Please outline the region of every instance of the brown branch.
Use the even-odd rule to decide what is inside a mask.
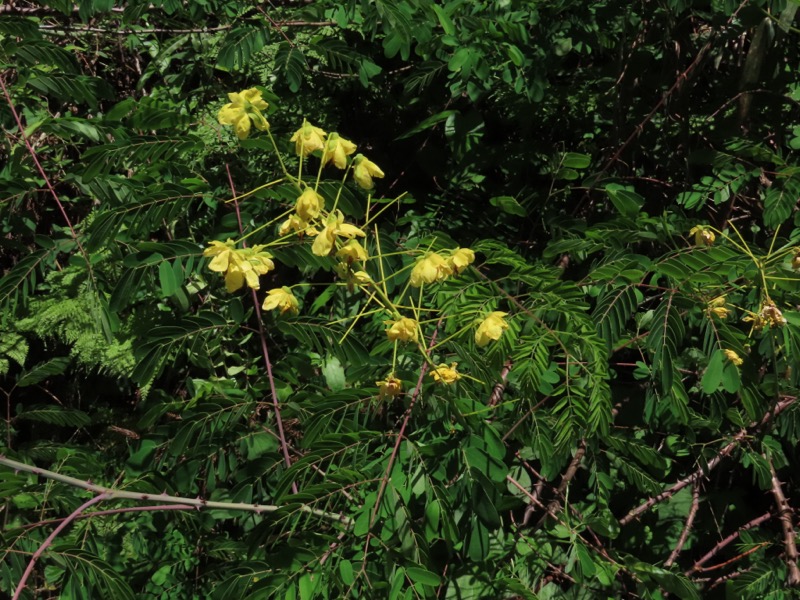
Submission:
[[[753,519],[719,542],[708,552],[695,563],[692,568],[684,572],[685,576],[690,576],[695,572],[704,570],[702,565],[715,556],[724,548],[732,542],[739,538],[740,534],[743,532],[760,525],[774,516],[772,512],[767,512]]]
[[[753,434],[747,429],[742,429],[733,437],[732,441],[723,447],[714,457],[709,460],[704,468],[702,464],[692,473],[659,494],[650,498],[624,516],[619,521],[622,526],[626,525],[656,504],[672,497],[679,491],[706,476],[725,458],[730,455],[742,440]],[[759,422],[751,423],[750,429],[757,429],[764,426],[796,401],[796,396],[786,396],[775,404],[775,406],[766,413]]]
[[[501,402],[504,394],[508,374],[513,364],[510,358],[505,363],[500,375],[500,380],[493,388],[489,401],[489,406],[493,407]]]
[[[771,483],[772,493],[775,500],[778,511],[778,517],[781,523],[783,533],[785,553],[785,559],[789,573],[787,581],[788,585],[794,587],[800,585],[800,568],[798,568],[798,558],[800,557],[795,540],[796,536],[792,520],[792,515],[793,511],[783,491],[781,483],[778,477],[771,460],[767,459],[769,464],[771,475]]]
[[[664,564],[665,568],[671,567],[674,563],[682,549],[687,539],[692,526],[697,514],[699,506],[699,482],[695,482],[693,486],[692,495],[692,503],[683,529],[678,540],[677,544]]]

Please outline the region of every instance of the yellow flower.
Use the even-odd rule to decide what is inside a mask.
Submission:
[[[326,225],[316,236],[314,243],[312,245],[312,252],[318,256],[328,256],[333,248],[337,237],[343,237],[351,239],[355,237],[365,237],[364,232],[352,224],[344,223],[344,215],[338,210],[329,215]]]
[[[209,269],[216,272],[225,272],[228,268],[230,258],[234,251],[234,243],[230,238],[226,242],[216,241],[209,242],[210,246],[204,250],[203,255],[206,257],[214,256],[209,265]]]
[[[376,382],[379,388],[379,398],[382,399],[399,396],[402,392],[402,382],[391,373],[385,380]]]
[[[353,175],[356,182],[360,187],[366,190],[372,189],[374,185],[373,181],[373,177],[378,178],[384,178],[384,173],[376,164],[359,153],[354,159],[354,168]]]
[[[229,239],[225,242],[214,241],[210,242],[210,247],[205,249],[203,254],[207,257],[214,256],[208,268],[213,271],[225,273],[225,281],[227,290],[231,293],[239,289],[245,284],[254,289],[259,289],[259,275],[263,275],[275,268],[271,255],[261,250],[266,246],[260,245],[251,248],[235,249],[233,241]]]
[[[476,344],[480,347],[485,347],[491,340],[498,341],[505,330],[510,326],[504,319],[508,313],[497,311],[488,314],[480,324],[475,334],[475,338]]]
[[[440,382],[448,385],[452,384],[461,378],[461,375],[456,371],[457,363],[453,362],[449,367],[445,364],[441,364],[431,371],[430,375],[436,382]]]
[[[726,302],[726,298],[724,295],[716,298],[712,300],[708,303],[708,309],[711,314],[715,315],[721,319],[725,319],[730,314],[730,310],[725,306]]]
[[[372,280],[368,273],[362,270],[358,271],[352,273],[352,279],[358,284],[364,285],[370,283]]]
[[[322,164],[326,165],[331,162],[338,168],[342,169],[346,168],[347,161],[346,156],[353,154],[356,150],[357,146],[348,140],[340,137],[336,132],[330,134],[325,146],[322,157]]]
[[[279,309],[282,315],[289,311],[293,314],[297,314],[299,305],[297,300],[288,287],[283,287],[270,290],[262,306],[263,310],[272,310]]]
[[[470,248],[457,248],[451,251],[451,255],[448,259],[448,264],[454,273],[459,273],[475,260],[475,254]]]
[[[386,331],[387,336],[390,341],[399,340],[405,342],[417,340],[417,321],[406,317],[402,317],[396,321],[384,321],[389,327]]]
[[[356,261],[360,261],[363,262],[367,260],[367,252],[357,240],[353,239],[350,241],[337,251],[336,257],[345,259],[349,264]]]
[[[743,364],[743,361],[735,351],[727,349],[726,348],[723,352],[725,356],[730,362],[736,366],[739,366]]]
[[[275,268],[271,254],[261,251],[265,246],[257,245],[253,247],[236,250],[231,253],[225,279],[227,290],[231,293],[239,289],[246,283],[248,287],[256,290],[260,288],[259,276],[267,273]]]
[[[279,227],[278,234],[283,237],[293,231],[297,232],[298,234],[302,233],[306,233],[310,235],[316,235],[316,229],[313,234],[309,230],[309,224],[296,214],[291,216]]]
[[[308,123],[308,121],[304,119],[302,127],[291,137],[290,141],[295,142],[296,152],[298,156],[305,157],[317,150],[323,150],[325,146],[325,138],[327,134],[325,131]]]
[[[231,102],[223,106],[218,113],[218,122],[223,125],[232,125],[236,134],[239,139],[247,139],[251,128],[251,120],[258,130],[269,130],[269,124],[261,112],[267,108],[268,104],[261,97],[261,93],[256,87],[237,93],[229,93],[228,96]]]
[[[695,245],[698,246],[711,246],[715,240],[715,234],[706,226],[695,226],[689,231],[690,235],[694,235]]]
[[[452,268],[442,256],[434,252],[431,252],[418,259],[412,270],[410,277],[410,285],[414,287],[419,287],[426,283],[432,283],[436,281],[440,281],[452,274]]]
[[[296,213],[302,220],[307,222],[317,218],[324,207],[324,198],[310,188],[306,188],[296,201]]]
[[[791,266],[793,270],[800,270],[800,250],[797,250],[795,255],[793,257],[791,262]]]

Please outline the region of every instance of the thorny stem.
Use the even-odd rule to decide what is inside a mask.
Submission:
[[[778,511],[778,517],[780,521],[784,536],[785,560],[789,572],[787,582],[788,586],[795,587],[800,585],[800,568],[798,568],[798,560],[799,556],[795,538],[796,534],[794,528],[792,520],[792,509],[787,499],[784,494],[780,480],[779,480],[772,461],[768,459],[771,475],[771,484],[772,492]]]
[[[15,470],[34,474],[78,488],[83,489],[99,494],[107,494],[109,499],[118,499],[187,505],[197,509],[218,509],[251,512],[257,514],[277,512],[281,506],[214,501],[209,501],[199,498],[191,498],[175,496],[164,494],[152,494],[114,489],[92,483],[13,460],[0,455],[0,464]],[[352,521],[349,517],[312,508],[307,505],[300,505],[299,510],[306,513],[344,524],[348,527],[352,526]]]
[[[740,442],[750,435],[748,429],[742,429],[733,437],[732,441],[726,445],[712,458],[706,464],[705,468],[701,465],[692,473],[659,494],[650,498],[635,508],[629,511],[619,522],[623,527],[656,504],[672,497],[679,491],[704,477],[709,473],[738,446]],[[796,401],[796,396],[786,396],[765,414],[759,422],[750,424],[751,429],[761,427],[777,416]]]
[[[62,531],[85,510],[93,505],[109,498],[108,493],[101,493],[87,501],[76,509],[58,525],[42,543],[32,556],[19,582],[13,596],[12,600],[17,600],[19,599],[29,577],[33,571],[36,563],[43,553],[51,544],[61,531]]]
[[[281,449],[286,467],[290,468],[292,463],[285,435],[281,413],[272,368],[260,305],[255,290],[251,290],[251,294],[258,324],[260,343],[268,378]],[[238,201],[234,201],[234,205],[240,234],[244,235]],[[229,166],[225,164],[232,196],[236,198],[236,192]],[[293,493],[299,492],[295,481],[291,485]],[[242,245],[246,248],[246,241]]]
[[[741,533],[758,526],[775,516],[770,512],[766,512],[747,523],[735,531],[719,542],[693,565],[691,569],[687,570],[684,574],[689,577],[694,572],[704,570],[703,565],[720,552],[725,547],[737,539]]]

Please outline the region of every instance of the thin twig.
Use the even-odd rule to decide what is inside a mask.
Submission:
[[[191,498],[175,496],[164,494],[152,494],[140,492],[134,492],[110,488],[16,461],[0,455],[0,465],[4,465],[12,469],[31,473],[78,488],[101,494],[107,494],[110,499],[123,499],[139,501],[158,502],[168,504],[185,504],[197,509],[218,509],[251,512],[257,514],[277,512],[282,507],[275,505],[264,505],[229,502],[211,501],[200,498]],[[352,519],[344,515],[323,511],[304,504],[297,507],[300,511],[344,524],[348,527],[352,526]]]
[[[286,438],[272,368],[261,310],[256,291],[251,288],[251,295],[258,324],[259,335],[262,354],[265,363],[275,417],[281,449],[286,467],[290,468],[292,463]],[[244,235],[243,227],[236,190],[228,164],[226,162],[226,170],[235,208],[240,235]],[[295,480],[291,485],[293,493],[297,494],[298,490]],[[243,247],[247,247],[247,242],[243,241]]]
[[[664,564],[665,568],[671,567],[674,563],[686,542],[699,508],[699,495],[700,485],[697,481],[693,484],[692,493],[692,502],[682,531],[675,547]]]
[[[739,538],[741,533],[760,525],[774,516],[772,512],[766,512],[745,524],[719,542],[708,552],[695,563],[691,568],[683,573],[688,576],[695,572],[704,570],[703,565],[708,561],[715,556],[724,548],[732,542]]]
[[[62,531],[85,510],[93,505],[109,498],[108,493],[101,493],[87,501],[76,509],[57,526],[33,554],[18,584],[12,600],[17,600],[19,599],[29,577],[33,571],[36,563],[44,551],[49,547],[60,532]]]
[[[787,581],[788,585],[794,587],[800,585],[800,569],[797,564],[799,556],[795,538],[796,534],[792,520],[792,509],[783,491],[781,483],[778,477],[771,460],[767,459],[769,464],[771,475],[771,487],[773,496],[778,510],[777,514],[782,526],[784,541],[785,555],[785,560],[789,573]]]

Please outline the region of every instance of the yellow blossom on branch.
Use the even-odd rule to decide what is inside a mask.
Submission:
[[[453,269],[443,257],[435,252],[431,252],[417,259],[410,276],[410,286],[416,287],[442,280],[453,273]]]
[[[214,257],[209,265],[209,269],[216,272],[223,272],[227,271],[231,256],[235,250],[235,246],[233,240],[229,239],[226,242],[216,241],[209,242],[209,247],[203,250],[203,256],[208,257]]]
[[[443,364],[436,367],[431,371],[430,375],[435,381],[449,385],[454,383],[461,378],[461,375],[456,371],[457,363],[453,362],[450,366]]]
[[[355,239],[351,239],[348,243],[343,246],[337,251],[336,256],[346,260],[348,264],[357,261],[363,262],[367,260],[367,253],[363,246]]]
[[[405,317],[401,317],[398,321],[387,321],[384,323],[390,327],[386,331],[387,336],[390,341],[394,341],[399,340],[405,342],[417,340],[417,322],[413,319]]]
[[[318,150],[323,150],[325,146],[325,138],[327,133],[323,130],[310,124],[304,119],[303,124],[299,130],[295,132],[290,141],[295,142],[295,147],[297,155],[301,157],[305,157]]]
[[[709,313],[714,315],[721,319],[725,319],[730,313],[730,309],[726,305],[726,296],[722,295],[712,300],[708,303],[708,309]]]
[[[793,270],[800,270],[800,250],[797,250],[791,261],[791,266]]]
[[[204,257],[214,257],[209,265],[209,269],[216,272],[225,273],[225,280],[227,291],[233,292],[241,288],[245,283],[253,289],[259,289],[259,276],[265,274],[275,268],[271,253],[262,251],[265,246],[259,245],[251,248],[235,249],[233,241],[229,239],[225,242],[215,241],[210,242],[210,246],[204,250]]]
[[[499,311],[494,311],[487,315],[480,324],[475,334],[475,338],[476,344],[480,347],[484,347],[492,341],[498,341],[505,330],[510,326],[505,320],[507,313]]]
[[[402,382],[391,373],[385,380],[376,382],[379,388],[379,398],[383,399],[396,397],[402,393]]]
[[[329,135],[323,151],[322,160],[322,164],[326,165],[332,162],[338,169],[345,169],[347,165],[347,156],[353,154],[356,150],[357,146],[350,141],[340,137],[339,134],[334,132]]]
[[[475,254],[470,248],[457,248],[451,251],[451,255],[447,261],[453,272],[457,274],[462,271],[475,260]]]
[[[259,276],[267,273],[275,268],[271,254],[262,250],[265,246],[257,245],[250,248],[237,249],[231,254],[225,278],[226,287],[229,292],[233,292],[239,289],[245,284],[256,291],[260,288]]]
[[[694,236],[695,244],[697,246],[710,246],[715,242],[716,237],[713,231],[708,226],[695,226],[690,230],[689,234]]]
[[[262,306],[263,310],[280,310],[281,314],[289,312],[297,315],[299,306],[297,300],[289,288],[284,286],[280,288],[276,288],[269,291],[265,300]]]
[[[298,216],[304,221],[308,222],[317,218],[324,207],[324,198],[309,187],[305,189],[296,202],[295,209]]]
[[[373,162],[362,155],[362,153],[355,156],[353,164],[354,164],[353,176],[357,184],[362,188],[368,190],[374,187],[373,178],[384,178],[384,172]]]
[[[262,99],[260,91],[254,87],[238,93],[229,93],[228,97],[231,102],[223,106],[218,113],[218,120],[220,124],[233,126],[238,139],[247,139],[251,128],[251,120],[258,130],[269,130],[269,123],[260,111],[268,109],[268,103]]]
[[[337,237],[343,237],[351,239],[357,237],[365,237],[364,232],[356,226],[344,222],[344,215],[338,210],[329,215],[327,222],[324,228],[318,233],[312,246],[312,253],[318,256],[328,256],[333,248],[336,241]]]
[[[726,348],[723,352],[725,356],[730,362],[736,366],[739,366],[743,364],[743,361],[735,351],[727,349]]]

